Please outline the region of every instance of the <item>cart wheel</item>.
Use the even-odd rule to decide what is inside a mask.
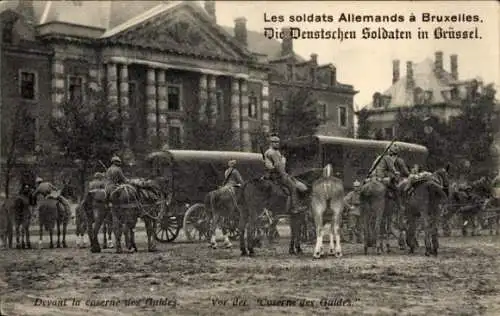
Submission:
[[[165,214],[165,215],[155,226],[155,236],[156,240],[162,243],[171,242],[175,240],[179,233],[181,228],[180,221],[178,217],[174,215]]]
[[[186,212],[184,216],[183,223],[183,228],[186,236],[189,241],[205,241],[209,240],[209,218],[205,208],[204,204],[198,203],[191,206]]]

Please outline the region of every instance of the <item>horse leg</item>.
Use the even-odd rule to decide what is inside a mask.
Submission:
[[[430,222],[431,228],[431,235],[432,251],[431,253],[435,256],[439,255],[438,254],[439,243],[438,236],[438,228],[439,216],[440,215],[435,212],[431,215],[431,224]]]
[[[20,224],[16,223],[15,225],[16,237],[16,247],[17,249],[21,249],[22,248],[21,243],[20,228]]]
[[[382,226],[384,218],[384,209],[377,209],[376,212],[377,212],[375,221],[374,238],[374,246],[376,247],[376,251],[377,255],[380,255],[383,251],[383,245],[384,241],[382,239]]]
[[[67,248],[66,239],[67,227],[68,223],[68,219],[67,219],[63,221],[62,226],[63,229],[62,234],[62,246],[63,248]]]
[[[104,220],[107,215],[107,210],[101,205],[97,207],[97,215],[95,219],[92,231],[91,252],[93,252],[97,253],[101,251],[101,249],[98,236],[102,225],[103,225]]]
[[[151,219],[145,219],[146,232],[148,236],[148,250],[149,252],[153,252],[157,251],[156,245],[156,241],[154,235],[154,233],[155,221]]]
[[[431,236],[431,225],[429,215],[426,210],[421,214],[423,221],[424,225],[425,237],[424,236],[425,244],[425,255],[427,256],[431,255],[432,251]]]
[[[219,223],[219,218],[218,214],[215,214],[214,210],[211,210],[210,214],[211,213],[212,214],[210,222],[210,229],[209,227],[210,233],[210,237],[211,235],[210,242],[210,247],[213,249],[217,249],[217,244],[216,235],[217,227]]]
[[[42,248],[43,238],[43,225],[41,221],[40,220],[39,218],[39,241],[38,248],[40,249]]]
[[[295,237],[294,235],[295,243],[295,252],[296,254],[300,254],[303,252],[301,248],[301,235],[302,225],[305,221],[305,217],[304,213],[297,213],[294,219],[295,223]]]
[[[245,241],[246,219],[247,214],[246,214],[248,211],[242,207],[240,208],[239,225],[239,239],[241,256],[247,256],[248,254]]]
[[[333,212],[332,221],[330,228],[330,253],[334,252],[335,256],[338,258],[342,257],[341,237],[340,226],[342,219],[343,205],[342,201],[334,203],[330,201],[330,207]],[[333,245],[333,239],[335,236],[335,245]],[[335,249],[332,247],[335,246]]]
[[[60,246],[60,236],[61,232],[60,228],[61,224],[61,220],[59,219],[58,218],[56,222],[57,228],[57,242],[56,247],[59,248],[60,248],[61,244]]]
[[[224,225],[222,229],[224,240],[223,245],[225,246],[223,247],[228,249],[232,247],[232,244],[229,238],[229,228]]]
[[[49,230],[49,237],[50,241],[49,248],[52,248],[50,249],[54,248],[53,239],[54,227],[50,227]]]
[[[320,259],[323,253],[322,249],[324,230],[323,215],[326,209],[326,202],[318,197],[313,196],[311,202],[312,213],[316,229],[316,242],[313,255],[313,259]]]
[[[416,218],[413,214],[409,214],[408,217],[408,226],[407,231],[406,242],[409,248],[409,253],[412,254],[414,253],[416,246],[417,248],[416,237]]]
[[[290,224],[290,229],[291,235],[289,247],[289,254],[293,255],[296,254],[295,247],[295,245],[296,241],[295,236],[297,233],[296,229],[297,227],[296,226],[297,214],[290,214],[289,218]]]
[[[29,230],[30,226],[30,220],[28,219],[24,224],[24,229],[26,241],[26,245],[27,249],[31,249],[30,234]]]
[[[257,211],[256,213],[255,209],[256,208],[252,209],[248,215],[249,221],[249,226],[248,228],[247,239],[249,256],[251,257],[255,255],[255,253],[254,248],[257,242],[256,233]]]
[[[120,219],[116,213],[117,213],[117,210],[113,210],[113,226],[115,237],[115,245],[116,253],[122,253],[121,240],[122,229],[120,221]]]

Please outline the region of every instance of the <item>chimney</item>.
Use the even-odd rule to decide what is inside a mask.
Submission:
[[[414,86],[413,67],[413,65],[411,61],[408,61],[406,64],[406,86],[407,90],[413,90]]]
[[[443,52],[439,51],[438,51],[436,52],[435,53],[435,57],[434,70],[439,76],[443,70]]]
[[[315,66],[317,66],[318,62],[317,64],[317,59],[318,55],[314,53],[310,55],[311,61],[311,63]]]
[[[20,0],[18,6],[17,5],[17,10],[25,19],[25,20],[28,24],[33,25],[35,20],[34,9],[32,0]]]
[[[453,79],[458,80],[458,56],[455,54],[454,54],[450,56],[450,66],[451,74]]]
[[[205,1],[204,2],[204,6],[205,10],[215,23],[216,23],[216,12],[215,1],[211,0],[207,0]]]
[[[293,54],[293,40],[291,36],[291,28],[289,27],[283,27],[282,30],[282,35],[281,52],[281,56],[285,56],[291,54]]]
[[[400,78],[400,61],[398,60],[393,60],[393,71],[392,80],[392,84],[396,83]]]
[[[332,65],[330,68],[330,84],[331,86],[335,86],[337,81],[336,76],[336,67]]]
[[[246,22],[247,22],[246,18],[242,17],[239,17],[235,19],[235,26],[234,30],[235,38],[238,42],[245,46],[247,46],[248,42],[247,41],[247,33]]]

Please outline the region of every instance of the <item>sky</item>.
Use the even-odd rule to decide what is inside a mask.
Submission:
[[[328,29],[356,30],[358,39],[347,39],[343,41],[328,39],[296,39],[293,44],[295,52],[309,60],[310,53],[317,53],[319,64],[332,63],[336,65],[338,81],[347,84],[352,84],[359,92],[355,98],[355,105],[358,109],[370,102],[373,94],[378,91],[382,92],[390,87],[392,78],[392,60],[399,59],[401,76],[405,75],[407,61],[419,62],[427,58],[434,59],[435,51],[443,51],[444,68],[448,71],[450,54],[457,54],[459,79],[481,78],[485,83],[494,82],[498,89],[500,82],[499,70],[500,66],[499,55],[500,5],[495,1],[424,1],[418,2],[400,1],[396,2],[372,1],[368,2],[300,1],[216,1],[217,22],[221,25],[234,26],[234,18],[245,16],[247,20],[247,30],[263,31],[265,27],[281,28],[287,26],[313,30]],[[412,31],[413,38],[405,40],[373,40],[361,39],[361,32],[364,27],[408,30]],[[351,13],[361,15],[403,15],[406,22],[384,23],[337,22],[342,13]],[[448,30],[451,26],[454,30],[467,31],[476,28],[481,39],[433,39],[433,30],[438,27]],[[422,13],[438,15],[478,15],[481,22],[422,22]],[[334,22],[289,23],[289,16],[299,14],[333,15]],[[429,39],[416,39],[416,29],[420,28],[429,31]],[[283,15],[286,22],[265,22],[264,15],[269,19],[273,15]],[[416,22],[408,22],[408,16],[413,13],[416,17]]]

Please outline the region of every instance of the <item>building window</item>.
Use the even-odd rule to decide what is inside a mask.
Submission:
[[[293,65],[289,64],[287,66],[287,77],[289,81],[293,81],[294,80]]]
[[[224,104],[224,95],[222,90],[217,90],[216,95],[216,109],[218,117],[223,116]]]
[[[378,93],[375,93],[372,97],[372,101],[374,109],[375,108],[380,108],[382,106],[381,101],[381,94],[377,92]]]
[[[426,104],[430,104],[432,101],[433,94],[432,91],[425,91],[424,98],[425,105]]]
[[[317,114],[318,119],[322,121],[326,121],[328,113],[327,112],[327,105],[325,103],[321,103],[318,105]]]
[[[20,93],[21,97],[26,100],[35,100],[36,98],[37,77],[35,72],[24,71],[20,71],[20,86],[19,84]]]
[[[6,22],[4,28],[3,27],[2,39],[2,43],[12,44],[13,42],[13,27],[14,23],[12,22]]]
[[[81,102],[83,99],[83,92],[84,82],[82,77],[80,76],[69,76],[68,79],[68,100],[71,102]]]
[[[251,92],[248,99],[248,116],[252,118],[256,118],[257,116],[257,106],[258,100],[254,93],[255,92]]]
[[[274,111],[277,113],[283,113],[285,109],[284,108],[283,101],[281,99],[275,98],[273,103]]]
[[[390,138],[390,139],[394,138],[395,134],[394,127],[387,127],[389,128],[384,128],[384,134],[385,138]]]
[[[419,87],[418,87],[414,89],[414,104],[419,105],[423,104],[424,102],[424,91]]]
[[[178,86],[170,86],[169,84],[168,89],[168,110],[171,111],[180,111],[181,109],[180,87]]]
[[[347,111],[346,107],[342,106],[341,105],[338,109],[338,122],[339,126],[343,127],[347,127]]]
[[[170,148],[180,148],[181,144],[181,131],[180,127],[174,126],[170,126],[169,128],[169,132],[168,136],[169,140],[168,145],[169,143]]]

